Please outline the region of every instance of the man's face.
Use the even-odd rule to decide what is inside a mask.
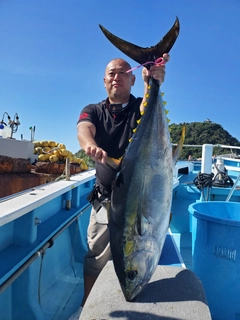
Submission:
[[[135,81],[135,77],[132,72],[126,73],[126,71],[130,69],[130,65],[125,61],[121,59],[115,59],[108,64],[106,68],[104,80],[104,84],[108,94],[109,100],[112,103],[124,103],[128,102],[131,89]]]

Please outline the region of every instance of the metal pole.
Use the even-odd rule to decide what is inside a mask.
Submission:
[[[226,197],[226,201],[227,203],[230,199],[232,195],[236,188],[238,182],[240,178],[240,174],[239,173],[238,177],[237,177],[235,182],[231,189],[227,198]]]

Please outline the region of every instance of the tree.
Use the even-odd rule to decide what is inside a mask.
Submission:
[[[95,167],[95,163],[92,159],[91,157],[87,156],[84,150],[82,149],[80,150],[76,153],[74,154],[78,157],[84,160],[88,166],[88,167],[93,168]]]

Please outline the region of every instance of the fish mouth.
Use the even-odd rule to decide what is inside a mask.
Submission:
[[[139,281],[139,275],[137,270],[129,270],[129,271],[125,273],[125,286],[122,285],[122,290],[125,297],[126,301],[135,301],[137,297],[142,290],[145,284],[145,281]]]
[[[133,290],[131,290],[124,288],[123,291],[126,301],[131,302],[137,301],[136,300],[137,298],[141,291],[142,291],[143,287],[142,285],[141,285],[136,286]]]
[[[180,24],[177,16],[176,19],[172,27],[162,39],[156,45],[149,48],[148,47],[144,48],[141,47],[126,41],[114,35],[101,25],[99,26],[104,34],[111,43],[130,58],[141,64],[145,63],[149,61],[154,61],[158,58],[162,57],[164,53],[169,53],[177,38],[179,34],[180,28]],[[150,66],[148,65],[145,67],[150,68]]]

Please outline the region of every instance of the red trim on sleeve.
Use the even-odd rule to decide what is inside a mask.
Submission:
[[[90,115],[86,112],[84,112],[84,113],[80,115],[79,120],[85,119]]]

